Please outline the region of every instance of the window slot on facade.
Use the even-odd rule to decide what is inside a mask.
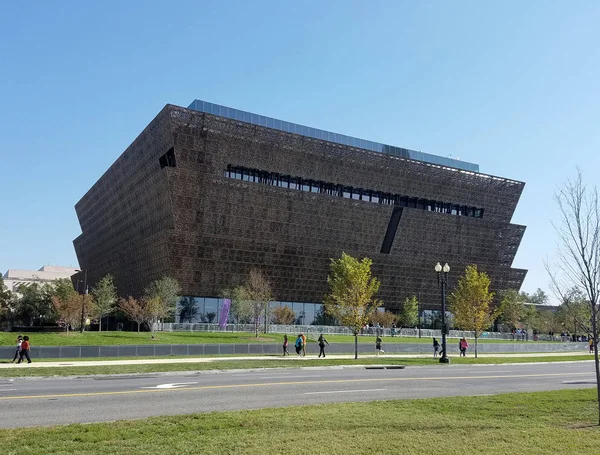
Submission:
[[[406,207],[460,216],[483,218],[485,209],[432,200],[421,199],[404,195],[387,193],[360,188],[354,188],[328,182],[319,181],[253,169],[228,165],[223,176],[234,179],[308,192],[326,194],[326,195],[388,205],[393,205],[399,208]],[[174,149],[172,148],[160,158],[161,167],[175,167],[175,160]]]
[[[165,167],[176,167],[176,163],[174,151],[174,147],[171,147],[166,153],[159,158],[159,162],[160,166],[161,169]]]

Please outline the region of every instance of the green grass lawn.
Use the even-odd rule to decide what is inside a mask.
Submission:
[[[142,420],[43,428],[0,430],[3,454],[11,455],[30,454],[105,454],[126,453],[130,455],[165,454],[319,454],[336,455],[377,454],[514,455],[583,454],[600,454],[600,429],[598,425],[598,406],[594,388],[551,392],[520,393],[478,397],[463,397],[337,404],[163,417]]]
[[[258,340],[253,333],[239,332],[157,332],[157,339],[152,339],[149,332],[135,332],[113,331],[106,332],[34,333],[30,333],[31,343],[38,346],[130,345],[135,344],[196,344],[267,343],[281,343],[283,339],[283,334],[259,334]],[[416,343],[431,344],[431,338],[401,337],[384,337],[384,343]],[[354,343],[354,337],[347,335],[326,335],[326,339],[330,342],[343,343]],[[5,346],[13,345],[17,335],[13,333],[0,332],[0,345]],[[359,343],[375,345],[375,336],[359,336]],[[479,343],[517,343],[513,341],[489,340],[481,339]],[[293,344],[295,337],[289,334],[290,344]],[[309,341],[316,341],[316,337],[309,337]]]
[[[270,357],[264,360],[236,360],[233,356],[230,360],[222,360],[211,362],[187,363],[174,363],[135,365],[70,366],[38,368],[29,368],[25,365],[8,369],[0,369],[0,377],[8,378],[54,376],[72,376],[145,373],[187,371],[270,368],[287,368],[315,366],[373,365],[405,365],[409,366],[432,365],[444,368],[437,359],[427,358],[387,358],[367,357],[356,360],[346,359],[291,358],[287,360]],[[514,363],[542,362],[558,362],[588,360],[592,360],[594,356],[588,355],[581,356],[555,357],[509,358],[505,357],[481,358],[476,359],[472,357],[461,358],[457,357],[452,358],[452,364],[491,364]],[[76,363],[78,359],[70,361],[66,359],[60,359],[61,363]]]

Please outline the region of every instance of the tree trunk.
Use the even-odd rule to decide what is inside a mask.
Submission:
[[[255,317],[255,337],[258,338],[258,330],[259,330],[258,328],[259,322],[257,317]]]
[[[140,322],[137,322],[137,331],[139,334],[140,330]]]
[[[475,334],[475,358],[479,357],[478,356],[478,337],[476,332]]]
[[[596,305],[592,305],[592,319],[591,323],[592,327],[592,335],[594,342],[594,356],[596,376],[597,394],[598,404],[599,418],[598,423],[600,426],[600,365],[598,351],[598,342],[600,337],[598,333],[597,320],[597,309]]]
[[[99,321],[99,332],[103,331],[102,330],[102,316],[100,316]]]
[[[355,360],[358,359],[358,342],[357,333],[354,334],[355,338]]]

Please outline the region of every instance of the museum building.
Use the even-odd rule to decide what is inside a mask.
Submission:
[[[277,305],[290,305],[303,324],[312,323],[326,292],[330,258],[338,258],[343,251],[357,257],[370,257],[373,261],[373,275],[382,281],[379,295],[387,309],[394,311],[407,296],[417,295],[424,308],[438,308],[440,297],[433,266],[438,262],[450,264],[449,288],[454,285],[468,264],[476,264],[491,276],[493,291],[511,288],[519,289],[527,271],[511,267],[526,227],[510,223],[525,183],[481,173],[475,164],[320,130],[197,100],[187,108],[167,104],[75,206],[82,234],[73,241],[81,268],[87,270],[90,284],[108,273],[113,275],[120,295],[140,296],[148,283],[167,274],[179,280],[183,296],[196,297],[201,312],[218,312],[222,290],[241,283],[252,268],[259,268],[269,278]]]

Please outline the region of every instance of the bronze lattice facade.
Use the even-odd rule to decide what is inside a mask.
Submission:
[[[332,140],[309,136],[222,115],[167,105],[75,206],[83,233],[74,242],[81,268],[88,269],[90,284],[110,272],[114,277],[120,295],[140,295],[148,282],[167,274],[181,282],[183,295],[217,297],[222,289],[241,282],[252,267],[259,267],[271,281],[276,301],[320,302],[327,291],[326,279],[330,260],[343,252],[373,259],[373,272],[382,282],[379,297],[393,310],[406,296],[418,295],[423,303],[434,308],[440,300],[433,267],[438,261],[450,263],[450,288],[470,263],[491,274],[493,289],[520,288],[527,271],[511,267],[526,227],[510,223],[525,183],[449,166],[406,158],[402,153],[383,153],[373,150],[373,143],[366,148],[343,144],[344,135]]]

